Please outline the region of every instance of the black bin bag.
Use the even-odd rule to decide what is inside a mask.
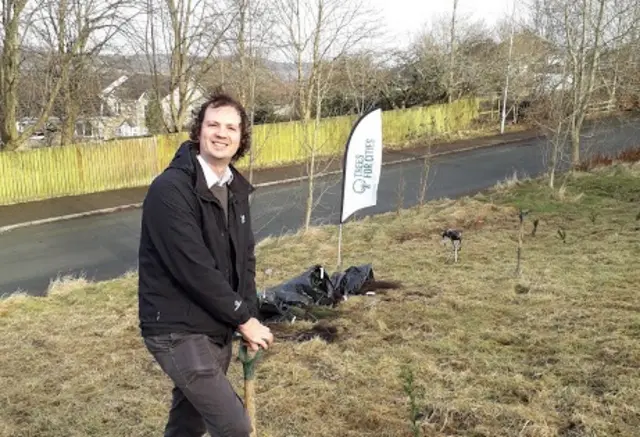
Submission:
[[[352,266],[348,268],[343,272],[336,272],[331,276],[331,280],[338,294],[343,297],[346,297],[350,295],[361,295],[366,293],[366,286],[373,282],[375,279],[371,263],[366,265],[356,266]]]
[[[323,267],[319,265],[314,265],[301,274],[285,282],[270,288],[259,294],[260,312],[263,319],[275,316],[286,316],[290,315],[290,307],[307,308],[313,306],[332,306],[336,303],[334,288],[329,276]]]
[[[375,280],[371,263],[359,266],[353,266],[344,271],[329,275],[321,265],[314,265],[299,275],[273,287],[268,288],[259,294],[260,320],[291,320],[298,315],[305,313],[297,310],[305,310],[313,307],[324,306],[333,307],[350,295],[366,294],[366,287]]]

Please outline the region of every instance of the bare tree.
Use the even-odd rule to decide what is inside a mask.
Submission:
[[[544,31],[557,48],[560,62],[565,63],[568,68],[569,76],[567,86],[571,93],[571,111],[569,120],[572,157],[572,165],[574,169],[580,162],[580,134],[591,103],[598,86],[597,77],[600,66],[601,55],[605,49],[625,37],[636,25],[635,21],[627,19],[623,21],[622,17],[637,17],[637,0],[582,0],[577,2],[568,0],[540,0],[534,5],[538,8],[536,15],[543,18],[545,24]]]
[[[59,80],[61,102],[59,110],[61,121],[61,132],[60,145],[70,144],[73,140],[77,119],[95,94],[96,89],[89,84],[91,78],[94,74],[94,63],[97,57],[114,36],[118,34],[126,23],[134,17],[129,7],[133,0],[50,0],[35,12],[34,19],[33,32],[44,48],[68,64],[64,66],[66,72]]]
[[[406,67],[412,66],[409,72],[418,76],[413,88],[423,89],[423,94],[432,95],[435,100],[441,100],[446,96],[448,102],[456,100],[465,95],[494,93],[505,75],[498,68],[502,60],[499,56],[499,46],[491,36],[491,32],[482,21],[458,14],[456,5],[455,16],[436,16],[430,23],[426,25],[413,44],[409,58],[405,62]]]
[[[388,107],[395,109],[402,109],[417,105],[425,105],[435,102],[439,102],[447,92],[447,80],[444,75],[447,70],[444,51],[430,32],[423,32],[407,50],[401,51],[395,51],[392,55],[394,65],[382,80],[381,93]]]
[[[312,116],[315,109],[316,116],[316,133],[323,102],[327,89],[326,85],[332,73],[332,62],[374,34],[372,14],[365,10],[363,0],[279,0],[276,5],[279,25],[276,33],[281,35],[277,42],[286,58],[293,61],[296,66],[297,93],[295,106],[302,125],[302,146],[306,153],[308,185],[307,202],[304,224],[305,230],[309,229],[314,203],[314,178],[316,171],[316,158],[320,146],[317,135],[312,135]]]
[[[539,128],[548,140],[543,147],[543,160],[547,168],[550,188],[554,188],[556,173],[560,162],[564,159],[571,134],[572,94],[565,89],[565,85],[568,81],[569,66],[564,62],[560,71],[551,75],[553,80],[547,79],[547,75],[543,73],[542,80],[532,83],[529,89],[529,98],[532,102],[527,114],[528,122]],[[529,64],[536,71],[536,63]],[[535,45],[534,38],[531,45]]]
[[[511,52],[509,71],[508,98],[504,104],[507,118],[511,110],[514,122],[518,122],[520,103],[537,98],[537,94],[544,95],[539,89],[542,77],[549,73],[549,62],[552,52],[547,42],[524,27],[514,29],[513,41],[511,39],[509,24],[509,31],[505,30],[501,45],[502,52]],[[510,56],[502,54],[505,58]]]
[[[389,75],[384,66],[385,61],[389,54],[381,51],[363,50],[351,55],[341,57],[334,62],[332,78],[327,97],[324,103],[324,114],[363,114],[379,102],[384,89],[393,86],[389,81]]]
[[[239,66],[239,74],[235,75],[235,80],[241,102],[247,108],[251,127],[255,123],[257,87],[263,61],[268,56],[271,35],[269,30],[273,24],[273,14],[265,0],[230,0],[229,10],[233,11],[237,18],[230,29],[232,37],[228,39],[232,45],[230,52],[236,55]],[[248,179],[252,182],[256,156],[259,152],[260,146],[254,139],[249,155]]]
[[[2,59],[0,66],[0,81],[2,100],[2,140],[5,149],[13,150],[18,146],[18,134],[16,126],[17,121],[16,117],[20,47],[20,19],[26,5],[27,0],[3,0],[3,9],[2,24],[3,36]]]
[[[530,115],[530,120],[533,124],[538,126],[545,135],[547,139],[547,148],[545,158],[547,162],[548,182],[551,189],[555,188],[555,182],[558,166],[564,159],[566,155],[571,133],[571,104],[570,95],[560,92],[556,92],[539,101]]]
[[[2,150],[15,150],[29,138],[34,132],[42,127],[47,119],[60,88],[60,82],[55,80],[53,76],[58,75],[62,76],[66,74],[65,63],[60,63],[55,59],[47,59],[50,74],[46,75],[44,86],[47,90],[47,97],[35,122],[25,128],[21,133],[18,129],[18,119],[17,114],[19,105],[18,98],[21,74],[21,56],[24,42],[33,13],[37,10],[40,5],[31,3],[27,0],[3,0],[2,7],[2,57],[0,65],[0,112],[2,119],[0,134],[2,141]]]
[[[154,100],[161,102],[164,113],[169,113],[164,119],[167,132],[178,132],[184,128],[187,117],[197,98],[198,86],[213,67],[224,37],[236,15],[214,0],[165,0],[159,1],[147,0],[144,13],[147,19],[144,36],[138,39],[146,53],[153,80]],[[163,88],[161,77],[167,75],[169,80],[168,90]],[[169,92],[168,101],[163,101],[164,92]]]
[[[246,35],[250,29],[250,20],[253,16],[250,12],[250,0],[237,0],[234,2],[238,10],[238,17],[237,21],[238,25],[237,37],[236,37],[238,57],[240,62],[240,71],[241,75],[240,84],[240,99],[243,105],[247,105],[248,101],[248,93],[247,89],[252,87],[247,82],[248,69],[247,65],[250,58],[250,54],[247,54],[247,45],[249,45],[249,52],[252,47],[251,45],[252,41],[250,35],[248,39]]]
[[[605,0],[597,0],[594,9],[593,0],[583,0],[581,5],[577,2],[564,5],[563,11],[566,47],[569,58],[569,63],[572,68],[573,90],[573,108],[571,119],[572,165],[577,166],[580,161],[580,134],[582,126],[595,84],[595,78],[602,47],[602,36],[604,20]]]
[[[450,104],[453,100],[454,74],[455,68],[456,36],[456,13],[458,4],[458,0],[453,0],[453,9],[451,19],[450,33],[449,46],[449,79],[447,83],[447,88],[448,100]]]
[[[599,73],[599,78],[605,90],[610,106],[614,107],[620,99],[624,99],[629,95],[636,95],[640,89],[637,78],[638,62],[637,56],[640,39],[638,23],[640,19],[640,4],[631,4],[629,12],[615,14],[605,32],[605,46],[601,58]],[[608,7],[624,8],[624,2],[636,0],[611,0],[614,2]]]
[[[420,179],[419,183],[418,200],[418,206],[423,207],[426,201],[427,193],[429,186],[429,181],[430,173],[432,165],[432,154],[431,145],[429,142],[428,147],[426,152],[422,158],[423,163],[422,163]]]
[[[515,23],[516,1],[514,0],[510,26],[509,39],[509,47],[507,60],[503,98],[500,132],[504,133],[505,128],[507,100],[509,88],[509,83],[511,71],[513,48],[514,41]]]

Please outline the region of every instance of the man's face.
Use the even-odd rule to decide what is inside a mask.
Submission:
[[[241,116],[235,108],[228,106],[223,106],[216,108],[210,107],[206,110],[200,133],[200,154],[208,161],[217,161],[221,163],[228,164],[236,153],[240,145],[241,131]]]

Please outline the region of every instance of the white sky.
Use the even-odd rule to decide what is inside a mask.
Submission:
[[[453,7],[453,0],[366,0],[371,8],[379,11],[387,26],[387,30],[392,36],[387,45],[404,47],[409,41],[410,37],[423,28],[425,24],[445,14],[450,19]],[[473,21],[480,19],[484,20],[487,25],[492,25],[498,20],[505,18],[511,11],[513,0],[458,0],[458,6],[457,15],[467,17]]]

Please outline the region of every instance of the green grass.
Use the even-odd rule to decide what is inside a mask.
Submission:
[[[636,176],[623,167],[606,170],[608,172],[594,177],[594,173],[578,172],[565,174],[556,181],[556,189],[552,189],[546,184],[542,184],[536,180],[529,180],[519,183],[516,189],[506,191],[501,191],[496,201],[502,204],[511,204],[519,208],[530,209],[542,213],[578,213],[589,208],[615,207],[620,204],[635,203],[640,204],[640,186]],[[597,169],[595,174],[602,173],[603,169]]]
[[[344,225],[344,266],[372,262],[378,279],[401,281],[404,287],[369,297],[354,297],[339,305],[337,317],[319,323],[336,327],[336,340],[291,341],[287,334],[312,328],[311,321],[273,327],[280,340],[257,367],[258,434],[262,437],[408,436],[523,437],[633,436],[640,427],[640,316],[639,289],[640,229],[638,193],[640,173],[637,163],[568,177],[562,191],[547,189],[542,181],[521,181],[469,199],[436,201],[420,207]],[[161,435],[170,398],[170,384],[144,348],[138,335],[135,273],[123,278],[95,284],[78,281],[60,281],[46,298],[14,297],[0,303],[0,376],[3,406],[0,410],[0,437],[137,436]],[[314,228],[307,234],[264,240],[258,247],[258,283],[261,288],[274,285],[319,262],[331,270],[336,261],[337,228]],[[449,249],[441,244],[440,231],[451,225],[465,230],[459,264],[448,263]],[[515,275],[519,207],[532,210],[525,223],[522,276]],[[229,377],[242,395],[241,365],[233,362]],[[566,243],[557,238],[560,226],[567,231]],[[534,218],[540,220],[536,236],[530,235]]]

